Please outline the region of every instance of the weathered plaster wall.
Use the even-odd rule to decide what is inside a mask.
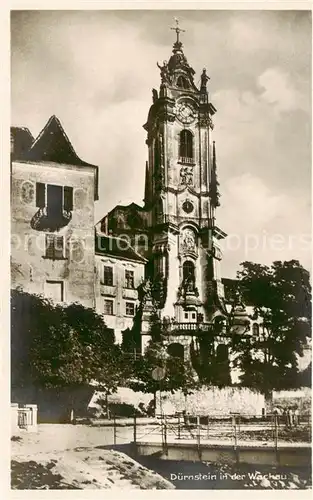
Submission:
[[[12,287],[22,286],[25,290],[33,293],[44,294],[45,280],[63,281],[64,287],[64,301],[68,303],[77,301],[88,307],[93,307],[95,302],[94,287],[95,260],[94,255],[94,169],[86,167],[74,167],[52,163],[30,164],[32,163],[12,162],[12,186],[11,209],[12,220],[11,231],[12,279]],[[59,230],[56,234],[64,236],[65,244],[65,251],[64,260],[52,260],[44,258],[45,254],[45,232],[32,229],[30,224],[32,218],[38,210],[36,206],[36,182],[73,187],[73,205],[72,218],[68,225]],[[26,182],[30,183],[31,190],[27,200],[23,195],[23,186]]]

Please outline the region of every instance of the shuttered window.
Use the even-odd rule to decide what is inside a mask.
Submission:
[[[109,286],[113,286],[113,268],[110,266],[104,266],[103,280],[103,284]]]
[[[36,206],[39,208],[43,208],[47,206],[48,211],[54,214],[60,213],[63,209],[67,211],[73,211],[73,187],[65,186],[64,187],[60,186],[53,185],[36,182]],[[46,200],[46,191],[47,193],[47,203]]]
[[[49,259],[60,259],[64,258],[64,241],[63,236],[58,236],[54,234],[46,234],[46,248],[45,257]]]
[[[64,210],[67,211],[72,211],[73,209],[73,188],[71,187],[65,186],[64,189]]]
[[[46,204],[45,197],[46,199],[46,185],[42,183],[37,182],[36,185],[36,206],[39,208],[44,208]]]

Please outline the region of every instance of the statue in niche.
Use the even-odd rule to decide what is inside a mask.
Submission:
[[[180,171],[181,183],[187,186],[192,185],[193,183],[193,175],[192,168],[190,167],[182,167]]]
[[[182,251],[189,252],[195,252],[196,250],[196,245],[195,236],[194,232],[190,229],[186,228],[188,229],[184,229],[182,234],[181,241],[181,247]]]
[[[195,288],[195,282],[194,275],[193,275],[190,273],[185,279],[184,285],[183,286],[186,292],[193,292]]]

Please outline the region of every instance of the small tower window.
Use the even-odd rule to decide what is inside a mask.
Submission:
[[[179,151],[179,155],[181,159],[187,158],[187,159],[191,160],[193,157],[193,136],[190,130],[182,130],[180,133]]]
[[[252,327],[252,331],[254,336],[258,336],[259,334],[259,325],[256,323],[254,323]]]
[[[189,88],[189,84],[187,80],[187,79],[182,76],[179,76],[176,83],[177,87],[185,89],[187,89]]]

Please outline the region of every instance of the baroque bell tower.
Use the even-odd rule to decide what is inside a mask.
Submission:
[[[215,224],[215,213],[219,203],[219,196],[216,169],[216,147],[213,138],[213,116],[217,111],[211,102],[207,87],[209,79],[204,68],[201,77],[201,83],[199,89],[194,82],[195,72],[186,59],[180,37],[182,31],[177,22],[173,30],[177,33],[170,59],[159,66],[161,78],[159,90],[153,89],[153,103],[149,110],[148,119],[144,127],[147,132],[148,159],[146,167],[145,192],[145,208],[148,212],[152,251],[150,271],[152,279],[160,279],[163,287],[163,300],[160,308],[162,317],[174,324],[180,325],[180,329],[192,329],[194,324],[211,322],[216,313],[223,314],[224,304],[224,294],[220,272],[221,249],[218,241],[226,236]]]

